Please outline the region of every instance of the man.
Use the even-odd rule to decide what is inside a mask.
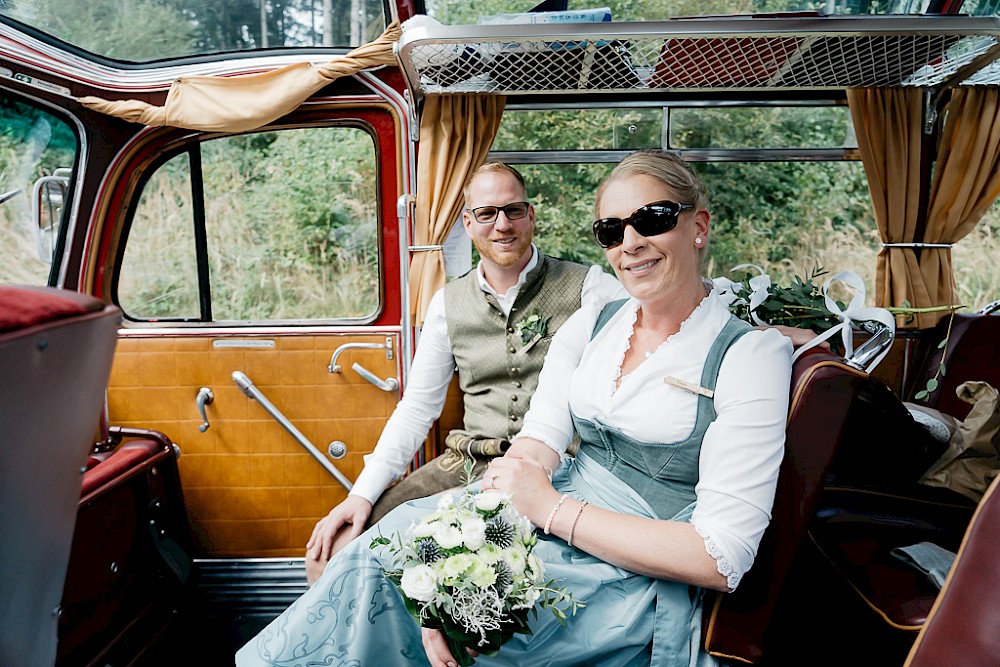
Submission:
[[[464,461],[472,458],[477,479],[494,456],[502,455],[520,427],[553,333],[581,304],[592,300],[601,303],[627,295],[616,279],[597,266],[588,267],[542,255],[532,243],[536,214],[528,200],[522,176],[514,169],[502,163],[487,163],[472,173],[464,189],[466,205],[462,215],[463,227],[482,257],[477,269],[451,282],[433,297],[427,312],[405,391],[348,497],[317,524],[307,545],[306,568],[310,584],[318,578],[331,555],[400,503],[462,485]],[[391,487],[392,483],[403,475],[442,410],[450,382],[456,366],[464,399],[464,430],[449,433],[445,452]]]

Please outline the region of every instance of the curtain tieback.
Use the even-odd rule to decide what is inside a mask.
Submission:
[[[909,242],[902,242],[898,243],[882,243],[881,248],[892,248],[896,247],[903,248],[952,248],[954,244],[948,243],[931,243]]]
[[[426,252],[444,250],[444,245],[420,245],[418,246],[408,246],[408,250],[411,252]]]

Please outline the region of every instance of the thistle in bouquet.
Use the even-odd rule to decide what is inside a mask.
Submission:
[[[574,614],[583,604],[553,580],[545,580],[543,562],[532,552],[538,540],[530,521],[514,508],[511,496],[493,489],[476,491],[466,488],[462,492],[442,495],[436,509],[405,530],[390,537],[379,536],[372,541],[371,548],[386,547],[390,557],[385,575],[398,586],[407,609],[420,626],[442,630],[451,652],[460,665],[467,666],[475,662],[467,649],[493,656],[515,633],[532,634],[527,620],[537,616],[537,608],[547,608],[564,624],[567,612]]]

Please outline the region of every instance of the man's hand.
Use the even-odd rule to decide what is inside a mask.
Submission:
[[[310,586],[318,579],[332,555],[361,534],[372,511],[372,505],[367,499],[354,495],[349,495],[346,499],[332,509],[326,517],[318,521],[306,546],[306,556],[305,556],[307,579]]]

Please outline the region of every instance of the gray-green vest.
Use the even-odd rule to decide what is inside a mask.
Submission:
[[[481,290],[475,270],[447,284],[444,293],[448,332],[463,394],[465,431],[473,438],[512,437],[519,431],[531,397],[537,387],[537,378],[553,335],[568,317],[580,307],[582,287],[589,267],[539,254],[539,261],[526,277],[509,315],[505,316],[495,297]],[[532,313],[548,318],[546,335],[534,342],[523,343],[516,325]]]

